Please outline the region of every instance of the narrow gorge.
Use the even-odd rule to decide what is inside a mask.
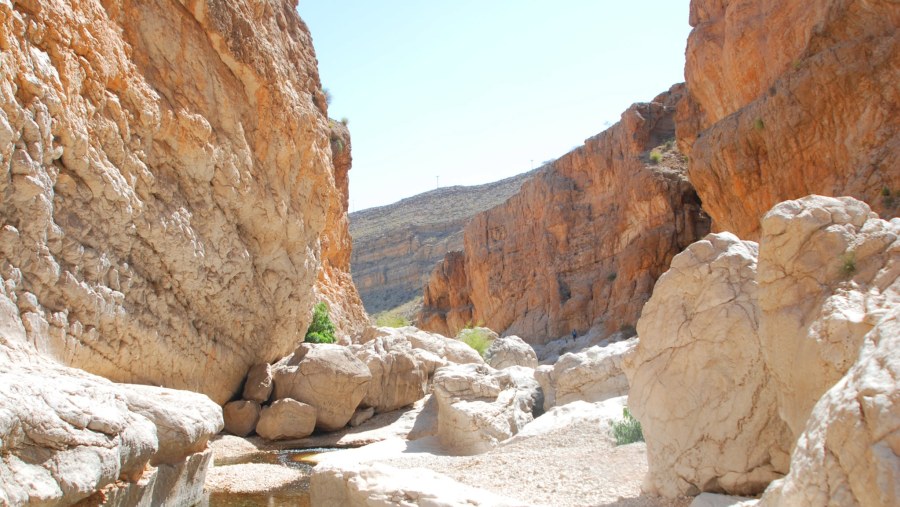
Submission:
[[[0,429],[0,506],[207,506],[244,505],[383,506],[891,506],[900,504],[900,275],[900,4],[894,0],[693,0],[682,9],[690,25],[683,81],[628,107],[614,123],[561,156],[520,175],[477,186],[443,188],[350,215],[352,165],[366,143],[350,135],[349,120],[329,118],[331,94],[323,88],[313,37],[297,0],[0,0]],[[374,315],[419,300],[422,306],[412,326],[378,327]]]

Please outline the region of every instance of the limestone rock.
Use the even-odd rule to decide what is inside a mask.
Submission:
[[[368,367],[372,379],[361,405],[374,408],[376,412],[387,412],[407,406],[424,397],[426,393],[426,384],[429,377],[428,366],[417,359],[408,340],[396,337],[379,337],[356,348],[355,355]]]
[[[267,363],[262,363],[253,366],[248,372],[243,391],[243,399],[257,402],[261,404],[266,403],[270,398],[273,387],[272,373],[271,366]]]
[[[625,359],[624,369],[631,387],[628,403],[632,413],[641,423],[647,446],[649,470],[644,489],[650,493],[671,497],[708,491],[747,495],[759,493],[772,481],[787,471],[788,455],[792,442],[777,412],[776,390],[771,383],[758,336],[756,267],[757,263],[757,245],[724,233],[711,235],[692,245],[673,260],[671,269],[660,278],[637,326],[639,341],[635,352]]]
[[[342,463],[333,465],[321,465],[316,467],[310,481],[310,498],[312,505],[323,507],[367,507],[375,505],[395,505],[402,501],[402,505],[428,507],[526,507],[522,503],[496,495],[488,491],[467,486],[441,474],[422,468],[400,470],[390,466],[378,463],[355,464]]]
[[[485,360],[490,366],[496,369],[503,369],[510,366],[521,366],[529,368],[536,368],[538,365],[537,357],[534,349],[518,336],[512,335],[495,339],[487,350]]]
[[[310,405],[316,409],[316,428],[325,431],[333,431],[344,427],[366,394],[372,376],[365,364],[355,357],[347,347],[330,344],[315,344],[303,343],[290,355],[282,359],[273,366],[274,400],[290,398]]]
[[[256,427],[256,432],[262,437],[269,440],[278,440],[302,438],[311,435],[317,424],[317,409],[307,404],[288,398],[282,398],[263,408]]]
[[[260,418],[261,407],[258,402],[245,400],[240,400],[228,403],[223,407],[224,423],[225,430],[234,435],[244,437],[253,433]]]
[[[419,360],[429,363],[436,367],[446,365],[450,363],[463,364],[469,363],[480,364],[484,363],[483,358],[473,349],[460,341],[438,334],[427,332],[410,326],[402,328],[376,328],[373,332],[372,339],[378,336],[398,337],[408,342]],[[434,369],[429,368],[429,376],[433,373]],[[427,355],[421,353],[427,351]]]
[[[816,403],[791,459],[790,472],[784,479],[773,484],[764,494],[759,507],[804,505],[887,506],[900,504],[900,391],[897,380],[900,376],[900,305],[895,298],[891,312],[865,337],[858,359],[846,375]]]
[[[438,437],[441,444],[450,452],[461,455],[485,452],[514,435],[534,418],[534,410],[541,407],[540,388],[534,379],[532,370],[520,367],[511,367],[504,370],[496,370],[484,364],[464,364],[444,367],[436,371],[433,382],[433,396],[438,402]]]
[[[544,396],[544,410],[576,401],[597,402],[627,394],[629,386],[622,364],[625,356],[634,351],[638,343],[637,337],[602,347],[595,346],[581,352],[564,354],[553,366],[542,366],[535,370],[535,378],[541,386]]]
[[[483,185],[444,187],[405,199],[393,204],[350,213],[350,230],[354,246],[352,258],[353,278],[368,312],[373,314],[394,308],[419,296],[434,267],[444,256],[446,252],[461,250],[463,246],[463,228],[472,216],[501,203],[514,194],[534,172],[530,172]]]
[[[121,507],[144,506],[176,507],[201,504],[205,498],[205,482],[208,471],[216,469],[212,466],[213,458],[213,450],[207,450],[190,455],[182,462],[174,464],[164,464],[148,468],[137,482],[118,482],[93,495],[84,502],[88,504],[101,504],[105,507]]]
[[[864,203],[851,198],[810,197],[781,203],[770,211],[763,219],[758,278],[759,284],[760,340],[767,368],[777,393],[780,413],[796,439],[806,426],[811,410],[824,393],[843,377],[857,359],[864,337],[882,317],[900,301],[900,219],[889,222],[877,218]]]
[[[76,2],[0,2],[0,44],[3,48],[0,97],[0,195],[9,196],[0,202],[0,273],[7,280],[37,351],[58,361],[117,381],[159,385],[202,392],[222,404],[235,394],[249,366],[288,354],[304,336],[323,259],[329,262],[329,280],[342,268],[322,232],[346,226],[342,213],[329,123],[310,35],[290,1],[113,2],[86,0]],[[350,294],[348,276],[337,292]]]
[[[480,322],[504,335],[515,334],[531,344],[541,344],[576,330],[580,333],[601,326],[607,335],[635,323],[658,277],[666,270],[673,256],[708,232],[708,220],[686,175],[686,161],[667,141],[675,136],[674,113],[684,89],[677,85],[650,103],[636,104],[623,113],[621,121],[541,170],[507,201],[474,217],[465,228],[465,249],[461,260],[454,253],[434,271],[425,292],[426,296],[419,320],[420,327],[453,335],[471,312],[470,322]],[[650,158],[650,151],[658,147],[662,156],[656,165]]]
[[[690,159],[689,176],[717,230],[732,232],[747,240],[758,240],[760,218],[777,203],[814,193],[835,196],[850,195],[867,202],[883,217],[896,217],[900,211],[900,174],[895,163],[900,157],[900,117],[896,113],[900,92],[895,84],[900,63],[900,39],[896,34],[900,21],[900,5],[886,0],[859,2],[824,0],[813,4],[802,0],[762,0],[755,2],[724,2],[720,0],[696,0],[691,2],[691,34],[687,43],[685,72],[688,97],[678,108],[678,144]]]
[[[375,413],[374,407],[369,407],[367,408],[360,408],[356,410],[351,418],[349,423],[351,427],[357,427],[364,423],[373,417]]]

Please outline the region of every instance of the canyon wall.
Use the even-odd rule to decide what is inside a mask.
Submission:
[[[149,0],[0,0],[0,164],[4,169],[0,179],[0,274],[36,353],[116,381],[161,385],[205,393],[221,404],[232,396],[251,364],[273,361],[289,353],[303,338],[315,300],[314,284],[329,297],[348,323],[365,315],[343,300],[341,287],[353,293],[346,273],[346,169],[350,162],[335,154],[335,138],[344,138],[329,122],[309,32],[295,12],[295,1]]]
[[[474,215],[501,203],[516,193],[533,172],[529,172],[487,184],[475,186],[455,186],[438,189],[405,199],[390,205],[361,211],[350,214],[350,232],[353,238],[352,275],[366,308],[371,314],[394,308],[421,296],[422,289],[435,265],[449,252],[463,249],[463,228]]]
[[[635,104],[624,113],[620,122],[544,168],[507,202],[475,216],[465,229],[462,259],[455,253],[436,268],[425,290],[425,301],[418,325],[452,336],[467,323],[480,323],[500,333],[515,334],[532,343],[543,343],[571,332],[600,327],[607,333],[634,326],[657,278],[666,270],[673,256],[708,232],[708,220],[685,173],[685,160],[674,147],[676,103],[682,98],[683,86],[677,85],[649,103]]]
[[[690,159],[689,175],[716,230],[732,232],[745,239],[758,239],[760,217],[776,203],[810,194],[849,195],[863,200],[885,219],[899,215],[900,207],[900,118],[898,114],[900,65],[900,4],[889,0],[828,0],[817,2],[794,0],[692,0],[689,21],[694,28],[688,40],[686,68],[687,99],[678,108],[678,146]]]

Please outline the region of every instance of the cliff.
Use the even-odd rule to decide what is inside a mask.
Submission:
[[[900,117],[897,113],[900,91],[896,85],[900,63],[900,4],[884,0],[868,2],[833,0],[812,3],[795,0],[736,1],[698,0],[691,1],[690,22],[694,28],[688,40],[685,74],[688,96],[679,109],[678,146],[691,158],[689,176],[717,230],[730,231],[746,239],[758,239],[761,216],[776,203],[812,194],[839,196],[850,195],[868,202],[883,218],[895,217],[900,209]]]
[[[477,186],[455,186],[438,189],[405,199],[393,204],[352,213],[350,217],[350,233],[353,239],[352,274],[366,308],[371,313],[392,309],[421,295],[422,288],[435,264],[449,251],[461,250],[463,246],[463,228],[474,215],[501,203],[517,192],[522,185],[534,172],[529,172],[499,181]]]
[[[118,1],[38,2],[0,1],[0,44],[4,71],[0,77],[0,161],[5,169],[0,181],[0,273],[37,353],[116,381],[162,385],[205,393],[219,403],[231,398],[251,364],[272,361],[289,353],[303,337],[315,300],[314,289],[324,258],[323,288],[352,288],[346,272],[346,162],[336,157],[310,36],[291,1],[238,2],[157,0],[146,2]],[[357,320],[363,313],[342,312]]]
[[[532,343],[543,343],[577,329],[580,333],[599,326],[606,334],[634,325],[658,277],[666,270],[673,256],[708,231],[708,220],[685,173],[685,161],[673,145],[675,107],[684,92],[680,84],[649,103],[634,105],[622,115],[621,121],[542,170],[505,203],[475,216],[464,231],[464,254],[451,254],[433,273],[425,290],[424,307],[418,323],[424,328],[452,336],[466,323],[480,323],[501,333],[518,335]]]

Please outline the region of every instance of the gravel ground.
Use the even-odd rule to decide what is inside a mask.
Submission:
[[[565,506],[678,507],[688,507],[692,499],[669,500],[641,495],[640,486],[647,469],[646,446],[642,443],[616,447],[607,434],[608,429],[600,422],[583,422],[572,425],[561,431],[517,440],[481,455],[464,457],[443,456],[426,453],[414,453],[392,458],[383,462],[399,468],[424,467],[449,476],[465,484],[486,489],[498,494],[536,505]]]

